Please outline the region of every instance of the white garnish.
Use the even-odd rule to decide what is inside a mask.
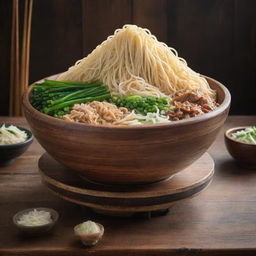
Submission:
[[[17,128],[16,126],[12,125],[6,127],[4,123],[0,128],[0,145],[7,145],[14,144],[26,141],[26,140],[28,137],[28,136],[25,131],[23,131]]]
[[[122,124],[131,125],[135,125],[150,124],[165,123],[170,122],[169,117],[161,114],[158,108],[157,112],[151,113],[152,112],[147,113],[147,115],[138,114],[133,111],[128,115],[117,123]]]
[[[88,234],[92,234],[100,232],[100,229],[98,225],[94,222],[89,220],[89,221],[84,222],[77,227],[77,231],[81,233]]]
[[[51,222],[52,222],[51,216],[49,212],[41,210],[39,211],[35,209],[25,214],[23,214],[17,222],[18,222],[18,224],[26,226],[38,226],[45,225]]]
[[[247,128],[236,132],[231,134],[231,137],[236,140],[239,141],[246,143],[252,144],[256,144],[256,126],[252,126],[252,127]]]

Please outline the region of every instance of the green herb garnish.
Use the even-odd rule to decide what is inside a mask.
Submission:
[[[65,114],[69,113],[73,105],[93,101],[102,101],[110,97],[110,93],[107,88],[103,83],[99,82],[84,83],[82,82],[67,82],[51,80],[45,80],[44,82],[32,85],[33,93],[31,99],[31,104],[39,111],[44,113],[58,118],[62,118]]]
[[[256,126],[252,126],[243,130],[241,130],[231,134],[231,137],[236,140],[239,141],[246,143],[252,144],[256,144]]]
[[[173,106],[169,105],[169,98],[144,97],[137,95],[129,95],[131,96],[121,97],[123,98],[115,97],[110,97],[109,102],[114,104],[118,106],[119,107],[125,107],[131,110],[135,110],[136,113],[144,114],[144,115],[148,113],[155,113],[159,111],[163,114],[164,113],[168,111],[173,109]]]

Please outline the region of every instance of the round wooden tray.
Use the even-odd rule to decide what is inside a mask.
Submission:
[[[214,173],[214,162],[210,155],[206,153],[199,159],[190,166],[167,180],[156,183],[143,185],[125,186],[116,186],[98,184],[92,183],[83,179],[70,169],[60,164],[45,152],[39,160],[39,167],[42,179],[48,188],[58,196],[64,199],[77,204],[88,207],[98,212],[111,215],[130,214],[137,212],[147,212],[167,209],[174,204],[179,202],[184,199],[194,196],[206,188],[211,181]]]

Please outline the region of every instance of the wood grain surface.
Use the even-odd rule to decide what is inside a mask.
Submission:
[[[0,255],[44,255],[65,256],[69,255],[76,256],[88,255],[99,256],[147,255],[151,256],[170,255],[209,255],[213,256],[220,255],[224,256],[233,255],[256,255],[256,172],[244,169],[237,164],[228,153],[224,144],[224,130],[235,126],[254,125],[256,116],[235,116],[229,118],[216,140],[209,151],[215,161],[215,174],[212,184],[203,193],[192,199],[172,207],[167,215],[153,218],[149,220],[133,218],[126,219],[105,217],[84,211],[74,204],[59,199],[50,193],[46,187],[41,183],[37,165],[40,155],[44,152],[36,140],[24,155],[17,159],[12,165],[0,168]],[[28,238],[19,234],[12,222],[12,217],[16,212],[31,207],[52,207],[60,213],[60,218],[52,234],[48,236],[33,238]],[[105,233],[101,242],[96,246],[88,249],[83,247],[73,234],[73,227],[77,224],[89,219],[96,221],[104,225]],[[23,119],[0,118],[0,122],[12,122],[20,126],[29,127]]]

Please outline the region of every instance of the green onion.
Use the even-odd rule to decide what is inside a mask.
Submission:
[[[71,105],[77,104],[89,102],[94,101],[101,101],[111,96],[110,95],[109,93],[107,94],[102,95],[95,97],[91,97],[81,98],[64,102],[60,104],[55,105],[49,108],[45,108],[43,112],[47,114],[50,113],[53,111],[64,108],[68,106],[73,106]]]
[[[252,144],[256,144],[256,126],[252,126],[243,130],[241,130],[231,134],[231,137],[236,140],[242,142]]]
[[[64,115],[70,112],[74,104],[83,103],[96,100],[101,101],[109,98],[110,94],[107,88],[103,83],[98,81],[89,83],[79,82],[71,82],[50,80],[46,80],[41,83],[39,83],[32,85],[33,93],[31,99],[31,104],[38,110],[44,113],[60,118]]]
[[[110,102],[120,107],[125,107],[131,110],[135,110],[136,113],[146,114],[147,113],[155,113],[159,110],[163,111],[161,112],[166,112],[172,109],[174,107],[170,105],[169,104],[170,99],[166,98],[165,98],[143,97],[138,95],[132,95],[120,98],[116,97],[115,96],[110,98],[109,101]]]

